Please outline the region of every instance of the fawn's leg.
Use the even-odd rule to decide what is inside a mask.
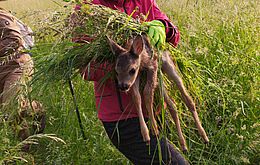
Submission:
[[[145,105],[148,112],[149,117],[151,121],[152,131],[154,135],[158,135],[159,133],[158,127],[154,116],[153,109],[154,91],[156,87],[157,77],[157,67],[153,67],[156,69],[151,69],[147,71],[147,81],[143,92]]]
[[[184,138],[180,124],[180,123],[175,102],[173,99],[171,99],[167,93],[167,91],[164,87],[163,89],[163,93],[165,101],[167,104],[167,108],[168,108],[173,119],[175,123],[177,131],[179,138],[180,143],[182,148],[182,151],[187,151],[187,148],[185,138]]]
[[[147,125],[146,125],[142,111],[141,102],[141,96],[139,90],[139,76],[138,76],[135,82],[132,86],[131,89],[131,93],[134,103],[136,107],[139,119],[141,131],[142,136],[144,141],[149,143],[150,139],[149,132]]]
[[[163,64],[162,67],[162,71],[172,80],[176,83],[177,87],[181,93],[182,98],[184,102],[188,108],[192,113],[197,128],[199,133],[203,139],[205,143],[208,143],[209,141],[204,129],[201,125],[196,109],[195,104],[191,98],[188,94],[186,90],[182,81],[182,80],[178,74],[174,64],[169,55],[168,52],[164,52],[163,56],[162,57]]]

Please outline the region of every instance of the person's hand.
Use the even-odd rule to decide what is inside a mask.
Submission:
[[[165,44],[166,38],[165,26],[164,25],[161,21],[157,20],[155,20],[148,22],[143,22],[144,26],[148,26],[148,33],[147,33],[150,39],[151,43],[152,44],[158,48],[159,48]]]

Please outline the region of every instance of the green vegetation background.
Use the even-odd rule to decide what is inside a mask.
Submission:
[[[175,59],[192,95],[197,96],[196,101],[199,108],[199,114],[205,129],[209,136],[210,144],[205,146],[196,131],[191,115],[181,102],[178,93],[172,93],[176,98],[182,126],[189,149],[186,155],[191,164],[216,164],[220,165],[233,164],[258,164],[260,160],[260,144],[259,140],[260,128],[259,67],[260,29],[259,25],[260,19],[260,2],[256,0],[165,0],[158,0],[158,5],[171,19],[178,26],[181,33],[181,40]],[[54,133],[67,144],[58,143],[47,139],[40,139],[39,145],[34,145],[30,153],[23,153],[16,150],[15,146],[19,143],[8,126],[1,123],[0,128],[0,162],[5,159],[16,159],[21,164],[25,163],[17,157],[23,157],[31,164],[131,164],[110,143],[100,122],[97,118],[95,107],[92,83],[86,82],[79,77],[74,82],[76,95],[87,137],[86,142],[82,139],[68,86],[66,83],[43,87],[39,83],[34,88],[34,97],[41,101],[47,112],[47,125],[45,133]],[[36,31],[38,27],[34,26],[35,20],[49,16],[41,13],[50,13],[61,8],[65,4],[60,1],[40,0],[9,0],[0,2],[0,6],[12,11]],[[172,126],[172,130],[167,137],[179,148],[178,140],[174,126]],[[34,49],[33,57],[37,60],[37,55],[47,51],[41,45],[40,49]],[[26,19],[27,13],[35,13],[35,19]]]

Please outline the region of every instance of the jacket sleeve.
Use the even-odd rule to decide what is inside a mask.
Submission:
[[[180,38],[180,34],[177,27],[173,24],[167,16],[163,13],[161,11],[157,5],[155,1],[156,0],[150,0],[152,1],[151,5],[152,7],[151,14],[152,14],[154,19],[159,20],[165,25],[166,29],[166,41],[168,42],[175,47],[178,45]]]

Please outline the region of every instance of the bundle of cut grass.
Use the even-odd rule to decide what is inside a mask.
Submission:
[[[46,44],[36,47],[36,49],[43,49],[47,50],[48,55],[44,55],[40,60],[37,60],[39,65],[38,70],[35,75],[35,77],[51,77],[51,80],[66,80],[74,76],[78,69],[88,65],[91,61],[95,61],[95,63],[100,63],[104,61],[114,62],[115,56],[110,52],[106,37],[108,36],[116,41],[117,43],[122,44],[130,37],[140,33],[146,30],[146,28],[136,20],[125,14],[103,6],[88,4],[81,4],[81,9],[77,10],[72,13],[66,14],[65,24],[57,31],[60,31],[62,35],[54,43]]]

